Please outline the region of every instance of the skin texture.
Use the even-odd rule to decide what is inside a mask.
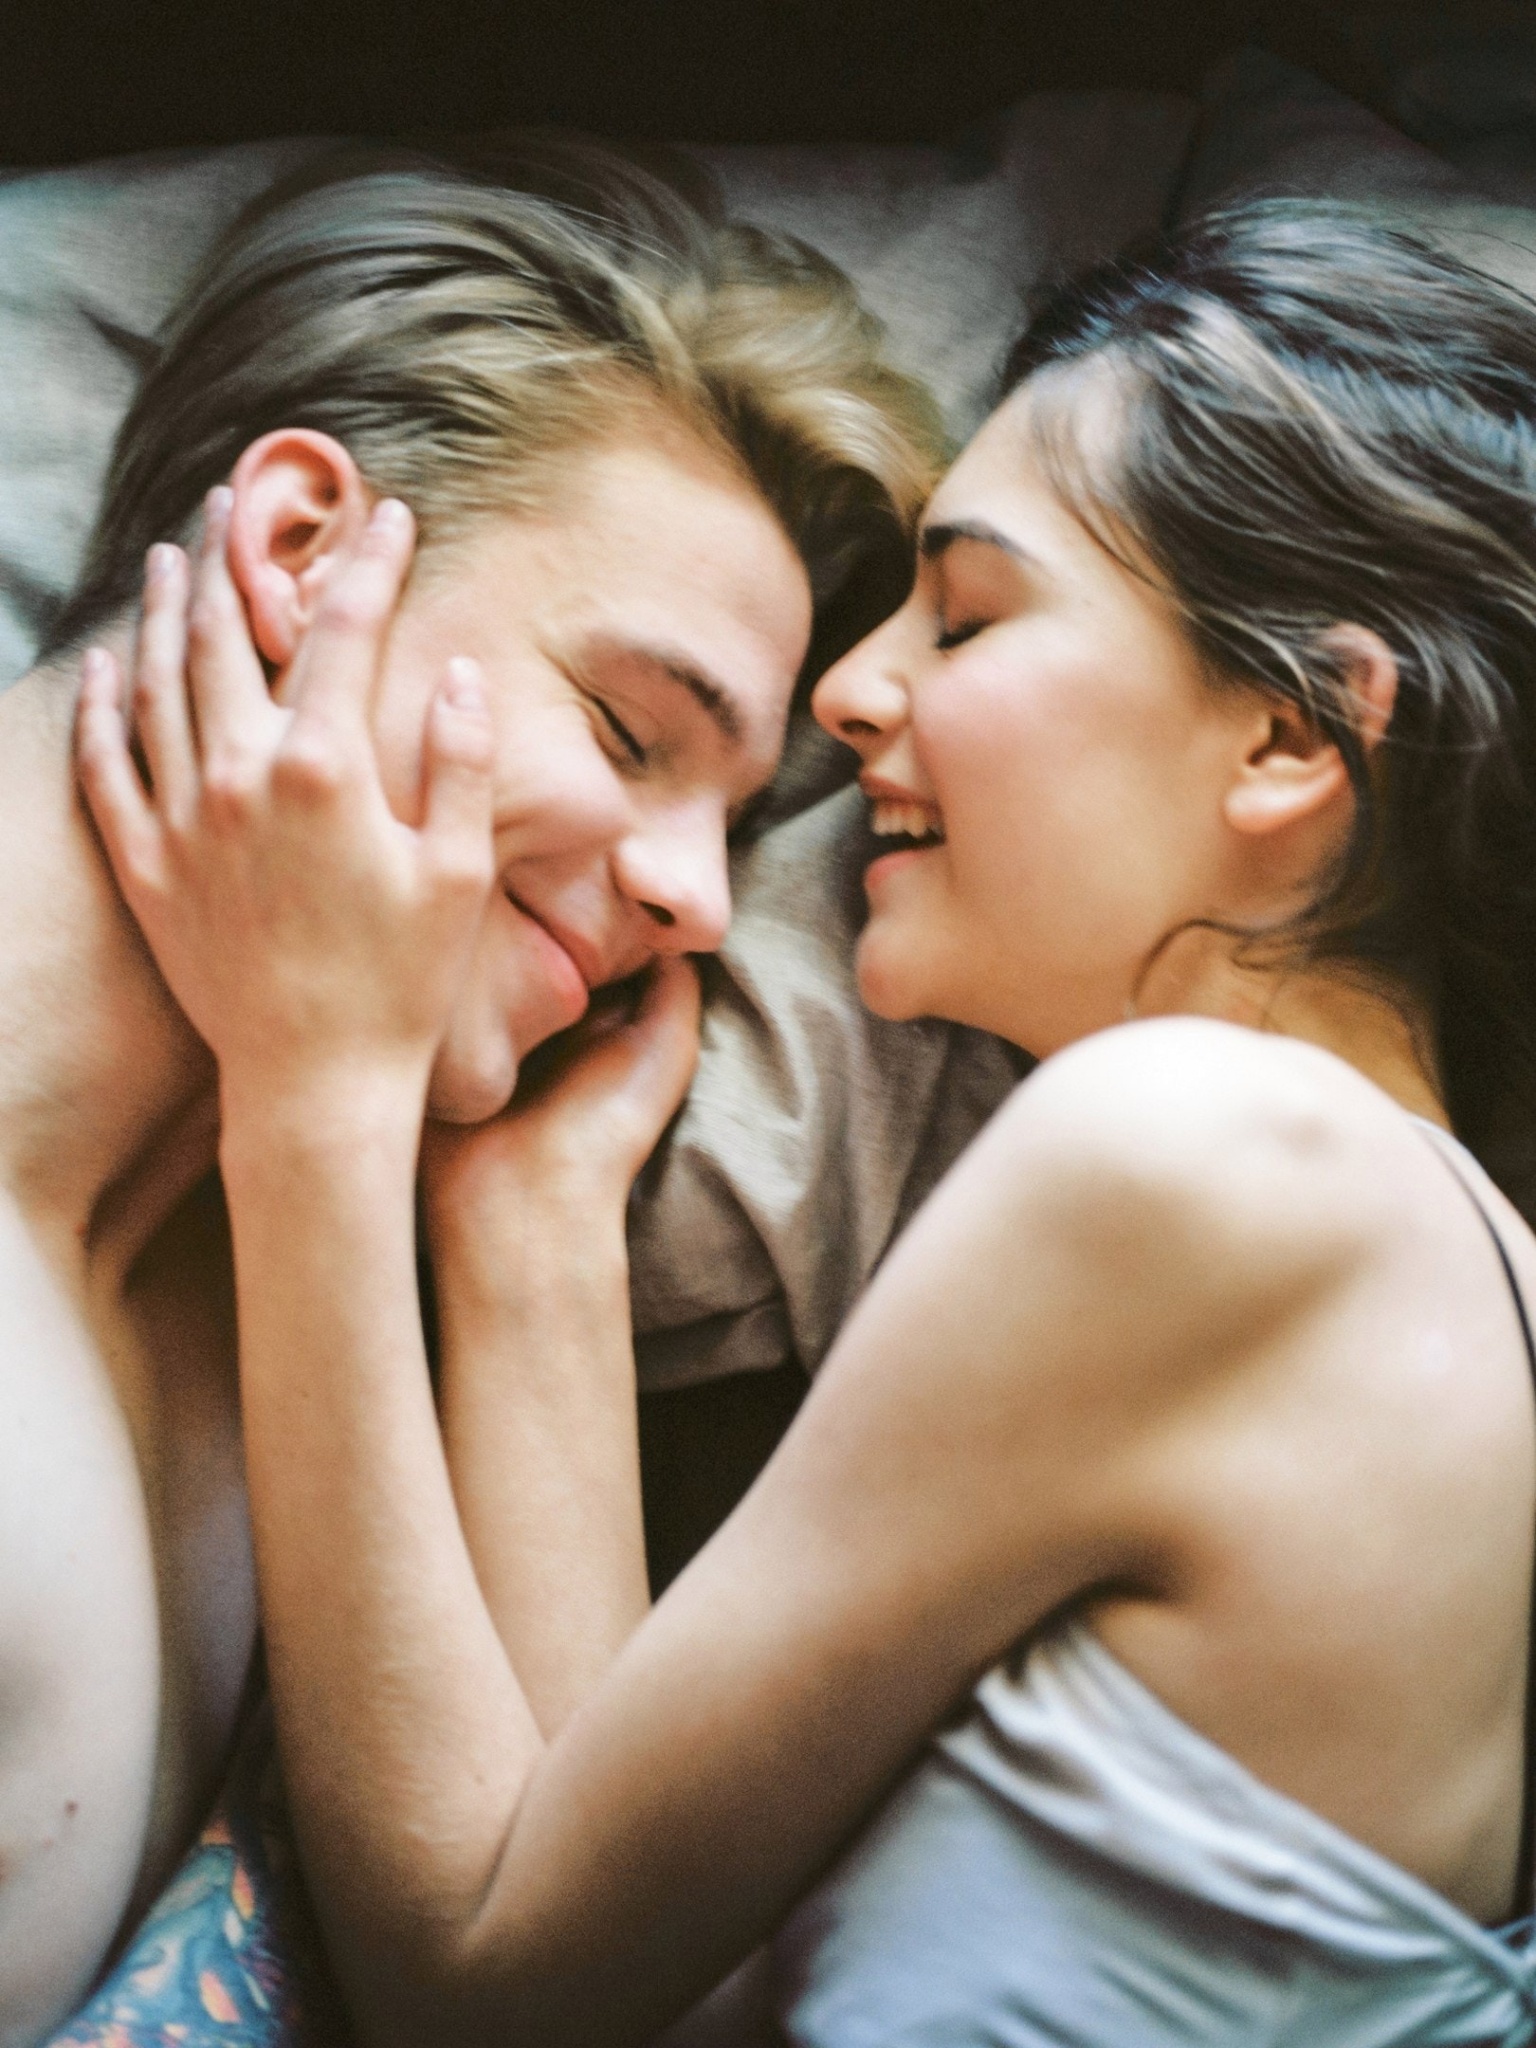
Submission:
[[[455,1141],[461,1180],[432,1199],[451,1346],[442,1434],[425,1373],[410,1260],[412,1171],[431,1064],[429,975],[444,1018],[465,915],[464,863],[446,864],[430,798],[401,895],[400,824],[381,807],[365,707],[389,620],[386,592],[345,609],[334,672],[299,690],[287,736],[264,747],[266,708],[230,647],[193,649],[191,692],[246,729],[253,802],[230,829],[198,803],[179,824],[146,794],[126,750],[118,678],[102,663],[82,700],[80,768],[126,895],[221,1062],[251,1492],[280,1732],[311,1876],[365,2036],[380,2042],[644,2042],[761,1943],[986,1666],[1063,1603],[1080,1603],[1133,1674],[1246,1765],[1490,1921],[1512,1910],[1536,1437],[1516,1316],[1477,1213],[1404,1107],[1444,1118],[1419,1019],[1395,991],[1239,966],[1189,920],[1281,915],[1349,825],[1349,783],[1335,752],[1256,693],[1207,684],[1160,594],[1081,536],[1030,470],[1023,397],[1002,411],[938,492],[910,604],[819,686],[818,714],[857,750],[873,798],[926,806],[945,843],[874,870],[860,982],[881,1010],[979,1022],[1048,1057],[946,1179],[883,1265],[758,1485],[648,1616],[638,1617],[634,1518],[566,1515],[536,1548],[524,1491],[580,1491],[584,1432],[618,1445],[634,1398],[622,1360],[623,1193],[686,1081],[691,1015],[678,974],[527,1106]],[[1370,742],[1388,726],[1397,673],[1384,643],[1345,620],[1336,629]],[[427,723],[469,845],[474,692]],[[284,992],[366,932],[374,935],[296,1036]],[[187,685],[173,631],[137,687],[185,724]],[[1536,1290],[1536,1244],[1492,1188],[1483,1190],[1524,1283]],[[499,1453],[471,1470],[460,1399],[481,1401]],[[160,951],[216,901],[229,937]],[[405,1028],[391,956],[407,929],[416,966]],[[322,779],[290,773],[294,743],[330,762]],[[590,1601],[585,1623],[555,1596],[568,1572]],[[249,1005],[276,1006],[253,1039]]]
[[[257,1617],[240,1432],[230,1248],[222,1206],[205,1183],[217,1151],[219,1078],[198,1030],[172,997],[117,889],[73,783],[71,677],[39,671],[0,697],[0,825],[8,878],[0,913],[0,1953],[0,2043],[43,2039],[79,2003],[118,1936],[156,1895],[210,1805],[246,1681]],[[447,1119],[500,1108],[523,1056],[586,1010],[592,985],[715,940],[727,916],[725,824],[771,773],[810,621],[806,575],[764,501],[717,455],[660,422],[572,461],[568,492],[539,521],[490,521],[424,562],[402,598],[411,521],[379,534],[391,630],[371,672],[370,747],[384,774],[375,814],[420,822],[434,781],[426,708],[459,676],[474,704],[476,838],[448,966],[414,929],[393,936],[372,1039],[336,1090],[311,1102],[317,1128],[345,1129],[358,1095],[393,1094],[403,1070]],[[345,612],[321,615],[338,563],[356,555],[374,504],[345,451],[321,435],[272,434],[246,452],[216,513],[230,579],[193,612],[193,644],[210,645],[236,620],[273,734]],[[285,986],[292,1008],[245,1006],[251,1037],[301,1043],[337,984],[354,993],[380,926],[352,932]],[[626,1530],[639,1509],[623,1424],[591,1450],[611,1516]],[[163,632],[155,597],[185,611],[186,560],[173,548],[153,560],[145,659]],[[165,803],[184,790],[154,701],[132,709]],[[237,760],[218,762],[212,811],[227,842],[250,816]],[[685,669],[717,675],[737,715],[731,735],[678,677]],[[127,620],[108,636],[109,659],[131,660],[136,634]],[[238,927],[215,909],[197,936],[222,946]],[[439,1141],[443,1184],[458,1174],[448,1128]],[[394,819],[396,876],[413,826]],[[611,1603],[628,1621],[636,1594],[621,1586]]]

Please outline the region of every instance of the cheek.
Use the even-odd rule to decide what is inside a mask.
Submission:
[[[594,737],[587,713],[578,706],[553,706],[535,715],[498,721],[495,805],[499,859],[506,863],[599,848],[616,843],[629,827],[631,805],[624,781]]]
[[[1178,852],[1181,814],[1193,808],[1186,694],[1133,648],[1079,647],[1068,639],[1043,645],[975,676],[969,689],[935,693],[913,725],[917,749],[933,782],[949,830],[951,861],[958,875],[1015,904],[1042,895],[1080,914],[1160,891],[1168,858]]]

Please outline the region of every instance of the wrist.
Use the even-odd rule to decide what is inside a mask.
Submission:
[[[359,1062],[300,1074],[220,1076],[220,1162],[226,1177],[248,1174],[282,1162],[285,1171],[305,1160],[347,1159],[362,1154],[399,1157],[413,1174],[424,1114],[427,1075],[406,1065],[389,1066]]]
[[[476,1219],[472,1227],[465,1219],[429,1219],[429,1242],[443,1310],[461,1327],[586,1316],[592,1309],[606,1314],[617,1307],[628,1320],[629,1262],[623,1216],[553,1201],[510,1205],[493,1217]]]

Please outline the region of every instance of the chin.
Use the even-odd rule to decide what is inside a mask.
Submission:
[[[458,1063],[440,1063],[430,1080],[427,1103],[427,1116],[441,1122],[460,1125],[479,1124],[499,1114],[510,1102],[516,1083],[517,1067],[509,1052],[505,1061],[497,1063],[494,1071],[489,1068],[468,1068]]]
[[[933,1013],[931,1007],[923,1002],[907,963],[889,958],[885,946],[871,942],[871,934],[867,929],[858,944],[855,955],[855,980],[861,1001],[874,1015],[893,1022],[909,1021]]]

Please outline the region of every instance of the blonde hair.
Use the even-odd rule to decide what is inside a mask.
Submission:
[[[880,330],[839,270],[802,243],[709,216],[671,183],[595,144],[537,147],[516,168],[545,190],[516,189],[424,157],[397,155],[371,169],[351,160],[272,195],[235,224],[178,310],[120,432],[82,578],[52,634],[52,651],[76,644],[135,597],[146,548],[189,529],[204,494],[263,432],[300,425],[329,433],[349,450],[369,484],[412,505],[425,552],[486,515],[534,511],[558,490],[562,457],[658,408],[698,433],[754,481],[804,558],[820,611],[846,615],[840,642],[900,597],[911,524],[941,457],[940,429],[927,393],[885,362]]]

